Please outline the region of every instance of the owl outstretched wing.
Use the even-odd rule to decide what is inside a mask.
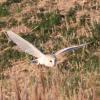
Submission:
[[[55,53],[56,58],[59,59],[64,59],[65,61],[65,56],[64,58],[65,53],[71,51],[76,50],[85,46],[91,43],[86,43],[84,44],[73,46],[66,48],[60,50]]]
[[[9,30],[9,31],[6,32],[6,34],[10,40],[12,40],[22,51],[31,55],[38,58],[42,56],[44,56],[44,54],[34,46],[30,43],[18,35],[13,32]]]

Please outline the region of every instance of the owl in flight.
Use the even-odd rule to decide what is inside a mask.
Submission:
[[[33,60],[32,61],[32,62],[36,62],[38,64],[44,65],[48,67],[54,67],[57,63],[57,58],[61,56],[60,55],[64,54],[65,52],[72,51],[85,46],[89,44],[90,43],[87,43],[79,45],[69,47],[65,48],[62,49],[53,54],[45,54],[43,53],[33,45],[18,35],[10,30],[6,32],[6,34],[9,40],[13,41],[21,50],[22,51],[31,55],[37,59]]]

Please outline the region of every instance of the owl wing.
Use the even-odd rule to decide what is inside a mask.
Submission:
[[[64,58],[65,53],[71,51],[76,50],[85,46],[91,43],[86,43],[84,44],[73,46],[66,48],[60,50],[55,53],[56,58],[59,59],[64,59],[65,61],[65,56]]]
[[[38,58],[42,56],[44,56],[44,54],[34,46],[30,43],[24,39],[20,37],[20,36],[9,30],[9,31],[6,32],[6,34],[10,40],[12,40],[22,51],[31,55]]]

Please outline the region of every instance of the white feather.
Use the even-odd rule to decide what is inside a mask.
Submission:
[[[22,38],[18,35],[11,31],[7,31],[7,34],[9,38],[10,39],[24,52],[25,52],[31,55],[39,58],[40,57],[45,55],[41,52],[34,46],[30,43],[24,39]]]

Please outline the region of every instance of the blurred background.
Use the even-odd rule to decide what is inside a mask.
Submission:
[[[0,0],[0,100],[100,100],[100,1],[98,0]],[[74,45],[78,45],[84,43],[91,42],[91,44],[85,47],[80,49],[73,52],[69,52],[65,55],[66,60],[57,66],[53,68],[48,68],[44,66],[40,66],[30,63],[33,57],[20,51],[13,42],[9,42],[5,35],[3,30],[11,30],[25,39],[34,45],[43,52],[46,53],[56,52],[57,50]]]

